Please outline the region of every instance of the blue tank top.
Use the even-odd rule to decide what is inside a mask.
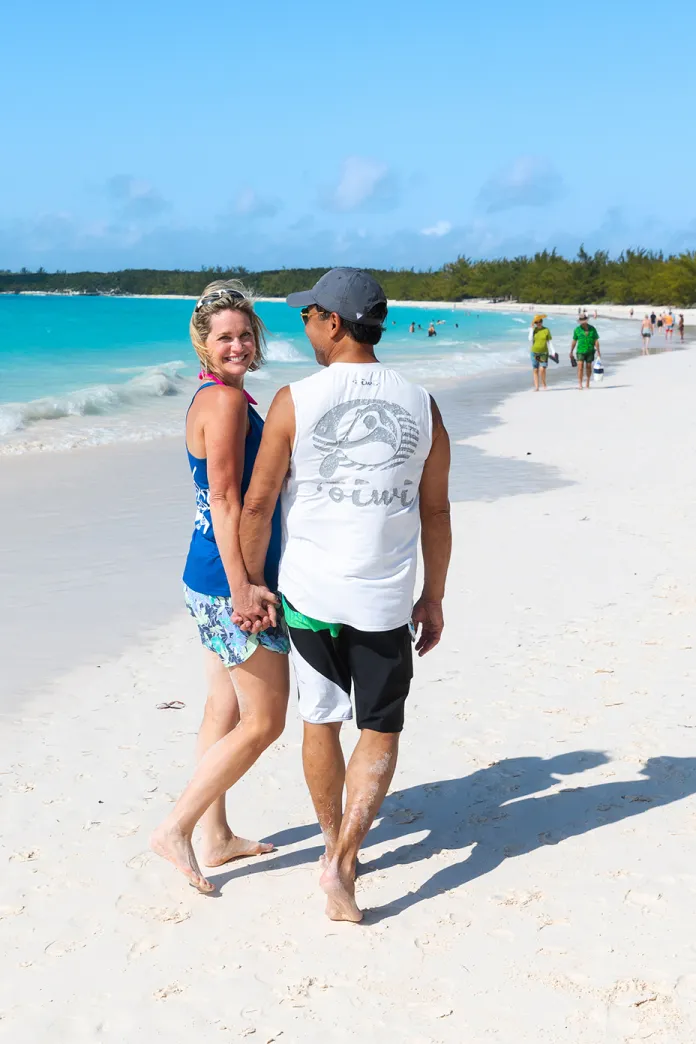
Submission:
[[[186,448],[194,483],[196,496],[196,513],[193,532],[183,576],[184,583],[199,594],[230,597],[230,589],[215,539],[210,509],[207,459],[193,456]],[[263,420],[250,403],[248,410],[249,428],[245,443],[244,463],[241,489],[242,503],[246,494],[260,444],[263,428]],[[268,586],[273,592],[277,591],[281,538],[280,504],[277,504],[273,515],[271,536],[265,564],[265,579]],[[208,382],[200,387],[195,394],[212,383]]]

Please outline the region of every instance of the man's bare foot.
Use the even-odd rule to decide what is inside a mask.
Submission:
[[[326,851],[319,857],[318,863],[319,867],[322,872],[329,866],[330,860]],[[355,875],[356,878],[363,873],[363,866],[358,859],[356,860]]]
[[[228,837],[216,841],[203,844],[202,859],[203,864],[209,867],[218,867],[237,859],[256,856],[269,853],[274,850],[274,844],[248,840],[232,834]]]
[[[326,913],[329,919],[336,921],[346,921],[357,923],[363,919],[363,913],[356,904],[354,894],[355,885],[354,880],[342,877],[337,867],[332,864],[325,869],[320,879],[320,885],[327,897]]]
[[[171,862],[188,880],[191,885],[203,893],[208,893],[215,890],[215,886],[203,876],[194,853],[190,838],[183,833],[180,828],[174,825],[168,825],[165,821],[152,835],[150,841],[150,847],[157,854]]]

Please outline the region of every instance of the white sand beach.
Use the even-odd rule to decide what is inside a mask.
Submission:
[[[471,298],[461,301],[416,301],[395,299],[387,301],[389,307],[404,307],[437,310],[467,311],[532,312],[542,311],[550,315],[577,316],[580,305],[545,304],[512,301],[493,301],[486,299]],[[598,317],[608,319],[632,319],[641,322],[644,316],[655,310],[660,314],[670,303],[623,305],[587,302],[584,306],[591,317],[597,311]],[[168,300],[196,300],[196,296],[169,294],[132,294],[123,296],[135,299]],[[675,316],[683,313],[686,325],[696,325],[696,308],[673,308]],[[268,297],[258,297],[254,299],[260,303],[282,303],[286,298]],[[44,292],[30,291],[20,291],[23,296],[45,296]]]
[[[674,351],[609,367],[603,384],[579,394],[571,376],[552,373],[547,394],[488,392],[477,408],[475,380],[447,403],[446,418],[454,437],[454,551],[442,645],[418,664],[394,786],[362,852],[359,902],[369,911],[361,926],[326,921],[316,865],[322,848],[300,767],[300,728],[292,698],[285,735],[232,792],[229,819],[240,834],[274,840],[276,852],[211,872],[220,894],[202,897],[147,850],[148,836],[189,777],[204,691],[197,634],[178,602],[178,578],[193,510],[181,445],[169,441],[2,461],[3,688],[0,793],[2,797],[0,1037],[21,1044],[120,1044],[138,1041],[310,1044],[393,1041],[411,1044],[633,1044],[691,1044],[696,1038],[696,958],[691,913],[696,896],[696,712],[691,702],[696,656],[695,428],[696,353]],[[158,710],[157,703],[184,700],[183,710]]]
[[[510,301],[496,301],[472,298],[458,302],[446,301],[390,301],[388,305],[426,309],[450,309],[454,311],[477,312],[483,311],[545,313],[550,316],[558,315],[577,317],[580,306],[576,305],[550,304]],[[613,304],[587,302],[584,307],[591,318],[596,310],[598,318],[635,320],[641,322],[646,314],[653,312],[659,314],[669,305],[664,303],[652,304],[618,305]],[[683,313],[686,325],[696,325],[696,308],[673,308],[675,319]]]

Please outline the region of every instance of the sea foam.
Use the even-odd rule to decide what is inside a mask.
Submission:
[[[68,392],[62,395],[49,396],[30,401],[0,404],[0,435],[9,435],[39,421],[52,420],[73,416],[101,415],[116,411],[125,406],[138,404],[148,399],[180,394],[185,385],[180,373],[188,367],[184,361],[172,361],[157,366],[145,368],[129,381],[121,384],[99,384]]]

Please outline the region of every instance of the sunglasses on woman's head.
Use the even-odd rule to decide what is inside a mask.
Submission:
[[[242,293],[232,289],[220,289],[212,292],[199,300],[195,307],[194,311],[198,311],[199,309],[224,297],[228,297],[234,300],[244,300],[246,296]]]

